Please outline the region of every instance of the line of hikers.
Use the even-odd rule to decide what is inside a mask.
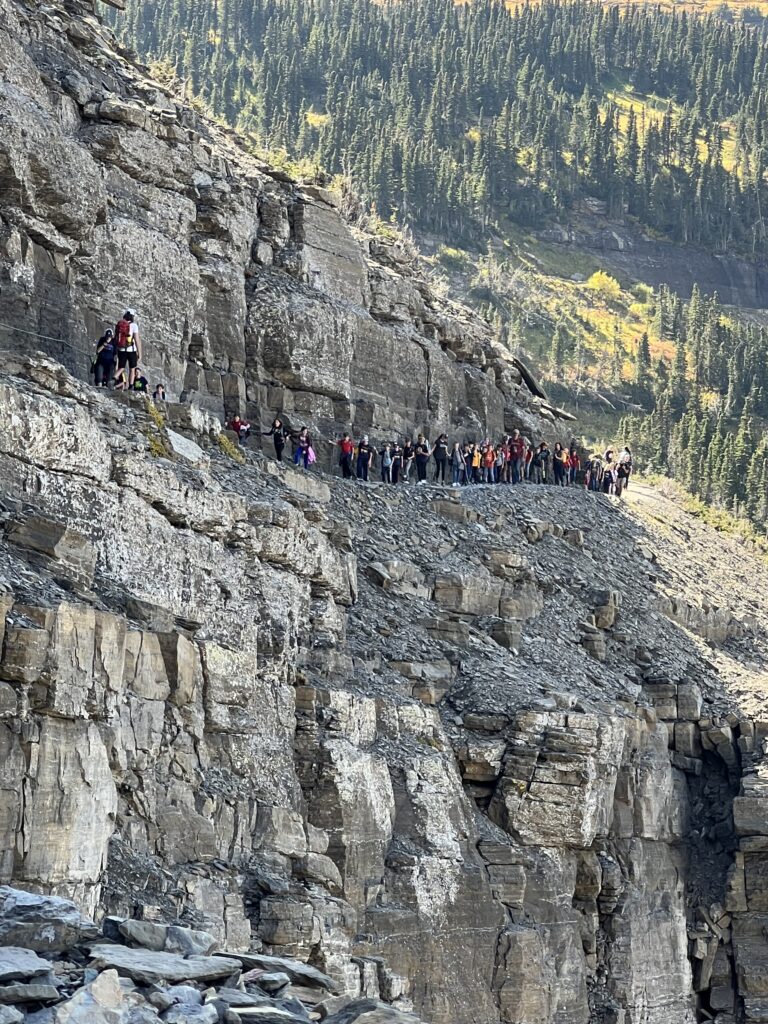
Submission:
[[[545,440],[535,445],[517,429],[496,443],[487,438],[481,442],[449,442],[447,435],[442,432],[432,444],[420,433],[416,439],[387,442],[378,448],[370,443],[368,434],[355,443],[350,433],[326,442],[338,449],[338,460],[343,478],[370,481],[377,463],[382,482],[389,484],[408,483],[414,479],[417,484],[427,483],[430,475],[433,482],[458,487],[471,484],[519,484],[525,482],[571,486],[577,483],[583,465],[576,444],[565,446],[557,441],[551,450]],[[611,448],[602,457],[593,454],[585,464],[583,482],[590,490],[621,495],[632,471],[632,455],[627,446],[616,459]],[[318,460],[313,440],[307,426],[293,432],[279,416],[262,436],[272,437],[277,461],[282,461],[287,441],[291,442],[293,463],[306,469]],[[251,433],[251,426],[237,417],[229,424],[243,442]]]
[[[573,487],[582,468],[577,446],[572,442],[567,448],[557,441],[551,450],[545,440],[536,445],[516,429],[496,443],[487,437],[481,442],[449,442],[447,435],[442,432],[432,444],[421,433],[415,439],[387,442],[377,449],[366,434],[356,443],[349,433],[328,442],[338,449],[342,477],[369,481],[377,461],[382,482],[392,484],[415,482],[426,483],[431,469],[432,481],[458,487],[471,484],[519,484],[525,482]],[[113,329],[108,328],[98,340],[91,370],[96,386],[148,393],[149,384],[139,365],[142,357],[142,342],[135,311],[128,308]],[[609,448],[602,457],[593,454],[585,463],[583,481],[588,490],[621,496],[632,472],[632,455],[626,446],[618,456]],[[263,436],[272,437],[277,460],[282,461],[286,443],[291,442],[293,463],[306,469],[318,459],[308,427],[293,431],[278,415]],[[237,414],[228,425],[243,444],[252,434],[251,424]],[[165,386],[158,382],[151,396],[156,405],[166,402]]]

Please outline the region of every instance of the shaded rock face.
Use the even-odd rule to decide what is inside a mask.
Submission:
[[[655,288],[665,285],[685,300],[689,298],[695,284],[705,295],[717,294],[721,301],[727,304],[756,309],[768,308],[768,267],[764,260],[749,260],[730,255],[712,253],[648,238],[627,224],[611,223],[604,230],[592,231],[572,230],[558,227],[540,232],[544,240],[598,253],[601,262],[615,274],[644,282]]]
[[[123,58],[91,12],[89,0],[52,4],[43,11],[26,0],[2,0],[0,7],[0,120],[0,318],[3,346],[39,347],[85,378],[99,335],[130,307],[135,308],[145,347],[144,367],[152,384],[163,381],[172,397],[187,396],[221,416],[238,412],[265,427],[279,411],[295,429],[308,423],[316,433],[348,428],[377,437],[455,427],[476,436],[514,424],[536,426],[535,400],[520,388],[520,376],[502,351],[495,349],[487,327],[467,310],[436,298],[399,247],[354,235],[338,210],[338,197],[322,188],[299,185],[248,158],[232,139],[175,100]]]

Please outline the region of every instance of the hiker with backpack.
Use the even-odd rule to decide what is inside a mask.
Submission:
[[[128,308],[117,324],[115,330],[115,343],[117,352],[118,372],[116,379],[120,378],[120,383],[115,385],[118,390],[133,389],[136,378],[136,370],[142,355],[141,339],[134,311]]]
[[[619,457],[618,464],[618,474],[622,482],[622,491],[627,489],[630,476],[632,472],[632,455],[629,447],[625,446]]]

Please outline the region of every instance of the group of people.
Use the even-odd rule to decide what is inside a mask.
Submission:
[[[149,382],[139,365],[142,358],[142,342],[135,311],[128,308],[113,329],[108,327],[96,343],[96,351],[91,366],[91,371],[96,387],[109,388],[119,391],[132,391],[149,394]],[[155,404],[167,401],[164,384],[158,383],[151,395]]]
[[[338,450],[338,461],[344,479],[371,480],[377,462],[382,482],[389,484],[432,481],[457,487],[474,484],[520,484],[524,482],[572,486],[577,483],[582,466],[578,450],[574,443],[566,446],[557,441],[551,450],[545,440],[535,445],[517,429],[497,442],[487,438],[480,442],[449,442],[447,435],[442,432],[432,443],[424,435],[388,442],[377,448],[366,434],[356,443],[349,432],[329,442]],[[98,341],[91,369],[98,387],[149,393],[149,383],[139,365],[142,355],[142,343],[135,312],[128,308],[113,329],[107,329]],[[632,469],[632,452],[626,446],[617,457],[611,448],[601,456],[593,454],[585,463],[583,481],[588,490],[621,496],[628,484]],[[308,426],[295,431],[277,415],[263,436],[272,438],[277,460],[282,462],[286,444],[291,443],[293,464],[308,469],[318,458]],[[252,436],[251,424],[237,414],[228,424],[242,444]],[[157,405],[166,402],[165,386],[158,382],[151,395]]]
[[[620,497],[628,486],[633,467],[631,450],[626,445],[617,457],[613,449],[607,449],[603,456],[592,455],[585,465],[585,485],[589,491],[611,494]]]
[[[338,461],[343,478],[370,481],[377,466],[381,481],[387,484],[435,482],[459,487],[474,484],[519,484],[526,482],[567,487],[577,485],[583,464],[575,443],[565,446],[557,441],[551,450],[545,440],[535,445],[517,429],[497,442],[487,438],[481,442],[450,442],[444,432],[431,444],[422,433],[415,439],[387,442],[379,447],[374,446],[366,434],[357,443],[349,432],[329,442],[338,452]],[[610,448],[602,458],[593,454],[584,467],[583,483],[591,490],[620,495],[627,485],[632,469],[631,451],[626,447],[617,459]],[[291,443],[293,464],[308,469],[318,458],[308,427],[293,432],[279,416],[262,436],[272,437],[277,460],[282,462],[287,442]],[[251,426],[237,417],[230,424],[242,441],[250,435]]]

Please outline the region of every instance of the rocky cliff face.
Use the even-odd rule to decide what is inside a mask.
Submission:
[[[276,466],[254,451],[237,461],[221,434],[220,415],[238,409],[257,419],[280,409],[320,430],[351,423],[370,431],[525,422],[538,412],[478,321],[437,301],[394,247],[352,236],[328,194],[281,180],[118,56],[87,6],[0,1],[0,323],[5,324],[0,362],[0,883],[73,900],[102,925],[103,936],[168,950],[169,925],[202,931],[247,966],[246,951],[297,959],[324,973],[338,990],[335,1024],[392,1020],[412,1010],[430,1024],[655,1024],[768,1019],[765,716],[765,566],[732,540],[714,534],[650,492],[623,510],[601,497],[549,489],[369,488]],[[96,392],[67,371],[85,369],[90,336],[130,301],[138,307],[152,370],[187,398],[160,415],[138,397]],[[100,973],[59,1009],[27,1015],[34,1024],[88,1021],[94,1000],[135,1023],[139,996],[116,988],[117,971],[145,985],[155,971],[75,930],[59,948]],[[18,896],[2,891],[0,948],[32,942],[17,920]],[[358,996],[374,1007],[366,1019],[341,1004]],[[29,1000],[10,1022],[68,993]],[[0,984],[0,1019],[19,993]],[[194,981],[195,964],[186,959],[174,977]]]
[[[201,928],[233,954],[253,948],[304,961],[328,974],[347,997],[380,998],[431,1023],[635,1022],[764,1020],[765,805],[762,698],[766,642],[755,624],[763,614],[766,569],[732,542],[695,529],[674,506],[639,503],[632,515],[592,496],[549,488],[446,490],[365,487],[280,468],[253,454],[240,466],[220,449],[217,422],[188,406],[171,405],[164,425],[137,399],[96,393],[50,361],[4,353],[0,386],[0,472],[4,528],[0,715],[3,773],[1,882],[74,899],[84,912]]]
[[[249,158],[233,138],[179,102],[125,59],[95,17],[90,0],[68,0],[44,6],[31,0],[1,0],[0,11],[0,319],[4,346],[41,347],[78,374],[86,375],[95,339],[130,306],[137,309],[150,377],[222,415],[237,412],[267,424],[278,410],[294,425],[308,423],[316,430],[344,427],[379,435],[454,424],[473,431],[526,421],[529,403],[508,357],[495,346],[485,325],[466,310],[437,300],[398,245],[353,234],[338,211],[338,198],[327,190],[298,184]]]

